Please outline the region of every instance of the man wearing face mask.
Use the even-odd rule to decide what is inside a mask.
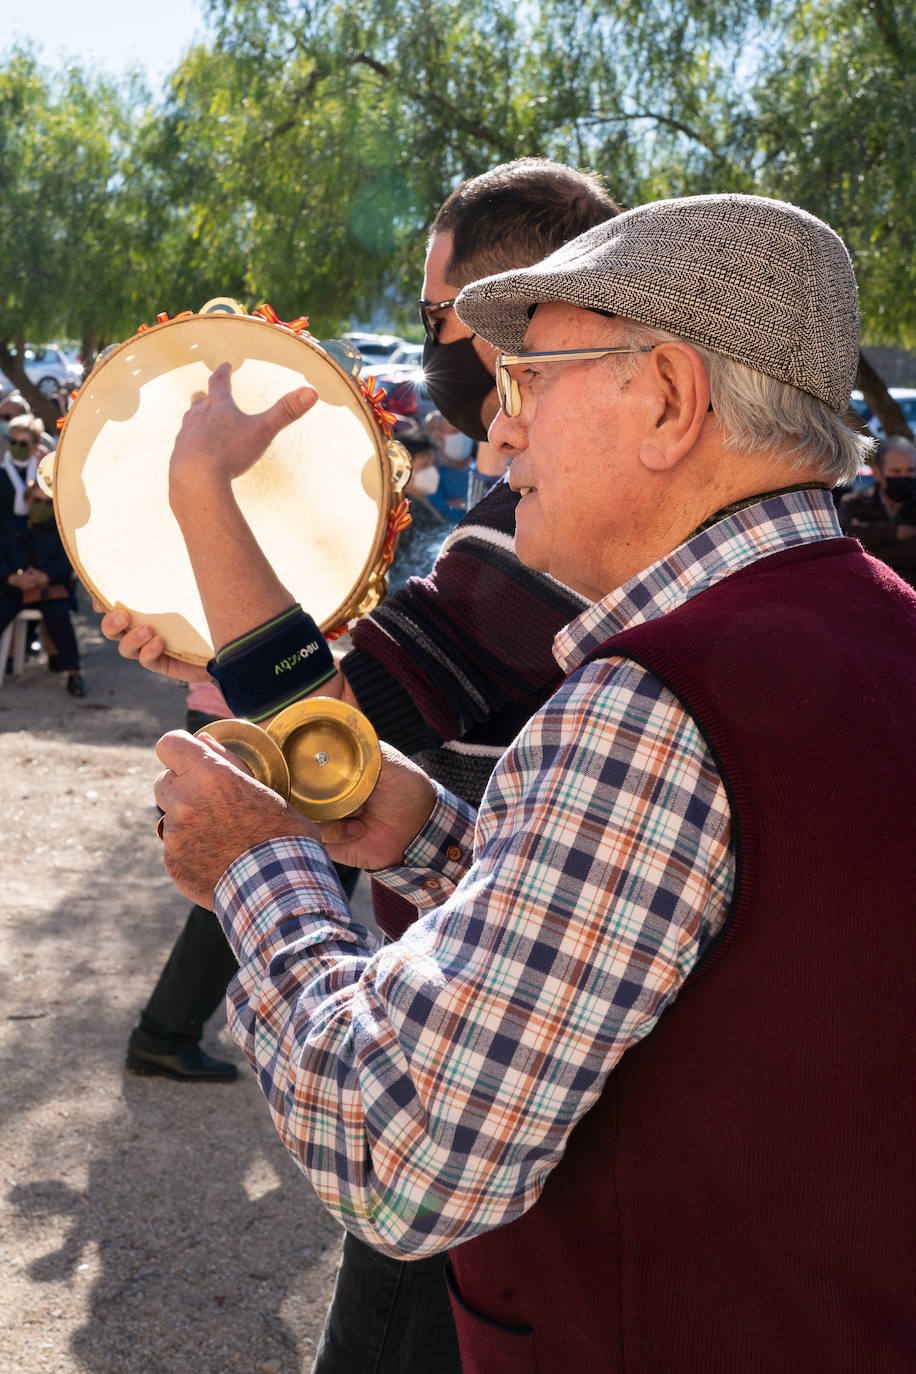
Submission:
[[[502,751],[560,682],[552,647],[554,634],[587,605],[580,595],[519,563],[513,551],[517,494],[499,481],[450,534],[428,577],[414,579],[352,628],[352,647],[336,673],[329,657],[321,681],[302,683],[301,696],[315,691],[343,699],[364,711],[381,737],[417,759],[426,772],[475,806]],[[595,178],[543,159],[520,159],[459,185],[444,203],[431,228],[420,309],[425,332],[424,365],[430,397],[449,422],[473,439],[482,441],[499,407],[494,384],[495,351],[461,322],[452,307],[462,285],[492,273],[535,263],[566,242],[618,213],[616,206]],[[380,1254],[347,1233],[335,1293],[313,1374],[458,1374],[460,1364],[441,1258],[403,1262]],[[234,712],[233,681],[256,676],[257,663],[231,652],[235,640],[279,633],[293,612],[289,595],[275,583],[249,531],[233,529],[232,540],[249,594],[256,587],[259,621],[239,622],[239,598],[230,590],[224,560],[211,586],[200,586],[214,644],[225,646],[211,666]],[[110,611],[101,622],[103,634],[120,642],[120,653],[151,669],[186,681],[192,666],[166,658],[163,640],[121,611]],[[387,889],[374,889],[375,918],[385,934],[395,939],[416,917],[416,908]],[[198,530],[183,514],[180,521],[189,549],[212,545],[212,527],[206,520]],[[213,917],[214,958],[226,948],[222,929]],[[217,1006],[198,1009],[197,1028]],[[181,936],[167,966],[174,976]],[[155,1056],[145,1052],[146,1072],[155,1071]],[[154,993],[160,1027],[164,1018],[162,999]]]
[[[888,565],[912,586],[916,587],[916,446],[904,436],[891,436],[879,444],[871,463],[875,485],[865,491],[848,493],[839,503],[839,520],[843,532],[856,538],[868,552]]]

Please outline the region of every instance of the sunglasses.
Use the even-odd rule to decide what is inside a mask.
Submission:
[[[513,418],[520,414],[522,403],[520,384],[510,373],[510,367],[533,362],[547,362],[577,359],[584,361],[616,354],[630,354],[650,352],[655,345],[636,347],[615,347],[599,349],[575,349],[552,352],[533,352],[523,355],[499,354],[496,361],[495,372],[497,394],[501,409],[507,417]]]
[[[439,330],[443,321],[439,319],[432,319],[431,315],[453,307],[458,297],[454,297],[438,302],[430,302],[420,298],[418,304],[419,314],[427,339],[433,344],[437,343]]]

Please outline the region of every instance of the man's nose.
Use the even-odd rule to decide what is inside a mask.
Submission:
[[[501,406],[489,427],[487,437],[490,444],[501,454],[511,460],[512,456],[527,446],[527,427],[521,423],[520,416],[508,417]]]

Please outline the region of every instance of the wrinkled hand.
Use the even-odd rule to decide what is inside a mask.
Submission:
[[[231,481],[251,468],[279,432],[308,411],[317,402],[317,393],[313,387],[303,386],[287,393],[265,411],[252,415],[244,413],[233,399],[231,389],[231,365],[225,362],[210,377],[207,393],[196,392],[182,422],[170,460],[170,495],[180,497],[186,487],[196,489],[199,483],[215,478],[221,481]]]
[[[100,625],[101,633],[108,639],[118,644],[118,651],[121,656],[138,662],[147,670],[170,677],[182,682],[201,682],[209,679],[205,665],[196,665],[168,655],[165,651],[165,639],[149,625],[133,624],[130,613],[124,608],[117,606],[106,612],[104,606],[93,599],[93,608],[100,613],[104,612]]]
[[[248,849],[267,840],[294,835],[318,836],[318,829],[267,787],[253,779],[237,757],[215,741],[176,731],[161,737],[156,751],[166,770],[157,779],[154,790],[156,801],[165,814],[162,829],[165,869],[180,891],[197,904],[213,909],[213,889],[230,863]]]
[[[381,743],[382,768],[378,784],[364,806],[347,818],[319,825],[321,839],[331,859],[335,862],[369,870],[402,863],[405,848],[429,818],[435,798],[434,788],[429,778],[417,765],[387,744]]]

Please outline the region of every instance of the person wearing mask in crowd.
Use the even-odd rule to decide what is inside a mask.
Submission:
[[[51,500],[41,492],[26,466],[22,471],[25,514],[14,513],[9,519],[0,522],[0,633],[25,606],[39,610],[50,648],[48,662],[51,671],[66,674],[66,689],[72,697],[86,696],[86,686],[81,670],[79,650],[71,617],[71,599],[74,583],[73,572],[55,524]],[[10,447],[14,462],[23,461],[37,443],[31,423],[21,417],[11,422]]]
[[[843,422],[860,346],[855,278],[844,245],[827,225],[794,205],[725,193],[641,205],[536,264],[470,284],[456,302],[460,318],[496,347],[500,408],[490,440],[512,459],[518,557],[593,601],[556,639],[565,682],[500,758],[477,816],[392,749],[363,812],[321,831],[208,743],[175,732],[159,743],[165,867],[186,896],[213,902],[241,966],[230,992],[230,1029],[251,1062],[282,1139],[347,1230],[399,1260],[447,1252],[464,1374],[536,1368],[540,1374],[696,1374],[820,1369],[909,1374],[916,1318],[909,1140],[914,1129],[909,1048],[916,1034],[911,889],[893,866],[849,865],[849,817],[868,853],[884,848],[911,793],[916,746],[916,593],[839,532],[830,487],[855,471],[869,443]],[[240,415],[223,368],[186,414],[170,463],[175,513],[231,494],[231,480],[316,398],[302,386],[256,417]],[[352,917],[327,856],[363,866],[422,905],[425,914],[393,945],[379,949]],[[198,563],[205,605],[221,602],[214,573]]]
[[[440,469],[437,462],[438,454],[437,444],[416,424],[411,433],[402,433],[397,436],[411,455],[411,475],[403,492],[410,502],[411,522],[399,537],[393,561],[387,575],[389,594],[404,585],[411,576],[424,576],[432,567],[443,541],[452,527],[452,521],[442,514],[435,502],[440,485]]]
[[[414,579],[352,628],[352,649],[318,691],[339,696],[366,712],[380,736],[416,757],[431,774],[476,806],[497,757],[560,680],[550,644],[556,631],[585,605],[583,599],[551,578],[523,567],[512,551],[517,495],[502,481],[454,529],[428,578]],[[552,249],[617,213],[616,206],[595,178],[545,159],[519,159],[461,184],[442,205],[431,227],[420,308],[426,336],[424,367],[432,400],[449,420],[480,443],[498,408],[493,372],[496,351],[458,320],[453,303],[463,285],[495,268],[536,262]],[[374,1251],[347,1233],[335,1292],[315,1374],[356,1374],[397,1369],[398,1374],[447,1374],[460,1366],[440,1258],[405,1263]],[[102,619],[102,633],[120,642],[120,653],[184,681],[189,665],[168,660],[162,642],[147,625],[132,626],[126,612],[113,611]],[[376,920],[387,936],[394,938],[416,918],[416,905],[389,889],[372,886]],[[214,916],[211,940],[226,943]],[[194,969],[184,966],[183,983],[189,987]],[[265,615],[277,604],[268,589]],[[217,629],[215,643],[232,636]]]
[[[425,427],[433,438],[438,450],[437,463],[439,474],[438,490],[431,498],[433,505],[445,519],[455,523],[468,509],[468,487],[473,458],[477,446],[472,439],[455,428],[440,412],[434,411],[426,419]]]
[[[892,436],[880,442],[871,461],[875,484],[866,490],[847,493],[839,503],[839,521],[844,532],[858,539],[868,552],[892,568],[912,586],[916,587],[916,448],[912,441],[902,436]]]
[[[31,408],[19,392],[13,389],[0,399],[0,437],[4,442],[7,437],[7,427],[10,420],[31,413]]]
[[[0,525],[10,517],[22,520],[27,519],[29,495],[36,480],[39,456],[30,412],[11,396],[0,403],[0,434],[2,438],[0,464]],[[11,437],[10,430],[12,425],[15,431]],[[42,425],[37,421],[39,434]]]

